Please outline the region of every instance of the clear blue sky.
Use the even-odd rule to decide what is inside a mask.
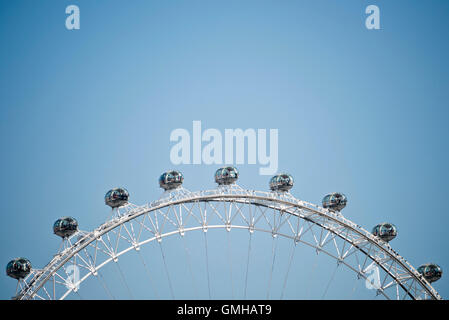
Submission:
[[[92,230],[106,219],[109,212],[103,201],[104,193],[113,186],[125,186],[130,191],[132,203],[143,204],[160,196],[157,178],[165,169],[174,168],[184,172],[186,187],[193,190],[214,188],[213,176],[216,166],[194,165],[173,166],[170,162],[170,132],[177,128],[191,129],[193,120],[201,120],[204,128],[279,128],[279,170],[290,172],[295,179],[294,196],[318,204],[326,192],[343,191],[350,199],[344,215],[370,230],[377,222],[390,221],[397,225],[400,234],[392,243],[393,247],[415,266],[432,261],[449,270],[447,226],[449,221],[445,200],[448,192],[449,84],[449,2],[445,0],[419,1],[256,0],[172,1],[0,0],[0,121],[2,220],[0,227],[0,257],[4,264],[17,255],[28,257],[36,268],[46,265],[60,244],[50,227],[57,218],[68,215],[76,217],[84,230]],[[248,188],[266,190],[269,177],[258,175],[258,165],[240,165],[240,184]],[[81,30],[69,31],[65,28],[65,7],[72,3],[81,9]],[[366,30],[365,9],[368,4],[377,4],[381,12],[381,30]],[[16,283],[3,273],[0,277],[0,297],[6,299],[13,295]],[[449,294],[449,279],[445,274],[434,286],[446,298]],[[331,287],[334,294],[346,285],[340,283]]]

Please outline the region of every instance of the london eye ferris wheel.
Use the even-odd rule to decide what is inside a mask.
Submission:
[[[155,298],[165,297],[158,289],[157,279],[164,278],[166,283],[166,297],[176,298],[177,279],[169,270],[167,258],[168,250],[161,245],[171,238],[184,254],[187,260],[177,259],[176,264],[185,266],[190,279],[189,284],[183,288],[189,298],[202,289],[196,282],[201,279],[205,297],[213,299],[216,295],[212,293],[214,276],[229,279],[231,291],[219,297],[230,297],[251,298],[251,257],[266,252],[268,259],[266,279],[252,279],[256,284],[263,281],[267,299],[271,297],[276,286],[281,299],[286,298],[286,288],[293,272],[292,265],[297,247],[303,247],[327,258],[326,262],[335,261],[335,268],[346,268],[355,279],[364,281],[375,292],[375,296],[387,299],[442,299],[431,284],[442,277],[442,268],[434,263],[426,263],[416,269],[391,247],[390,243],[398,234],[396,226],[389,222],[379,223],[370,232],[345,217],[342,212],[348,201],[344,194],[336,192],[325,195],[321,207],[298,199],[290,192],[294,184],[293,177],[286,173],[275,175],[269,182],[269,191],[248,190],[238,185],[239,171],[234,167],[224,167],[217,170],[214,177],[218,187],[212,190],[190,191],[183,187],[184,177],[179,171],[167,171],[159,177],[159,185],[164,191],[159,199],[143,205],[137,205],[129,202],[129,192],[123,188],[113,188],[105,194],[105,202],[112,210],[109,219],[92,231],[87,232],[80,229],[77,220],[72,217],[62,217],[53,224],[53,232],[62,239],[60,249],[47,264],[40,268],[35,268],[27,258],[19,257],[11,260],[6,267],[6,274],[18,282],[14,299],[50,300],[72,298],[83,298],[84,283],[96,283],[106,298],[116,299],[116,295],[103,274],[108,266],[115,266],[117,274],[113,281],[121,282],[129,298],[135,298],[136,287],[144,287],[143,291],[153,290]],[[230,277],[210,272],[212,267],[222,263],[212,255],[217,252],[228,257],[227,265],[222,268],[229,271]],[[200,259],[194,255],[200,246],[203,255],[201,259],[203,268],[199,275],[191,263]],[[236,242],[241,254],[235,257],[231,254],[231,239],[238,232],[240,236]],[[276,279],[275,260],[284,259],[284,269]],[[256,241],[255,234],[264,235],[272,243],[269,247]],[[278,241],[291,244],[291,249],[280,256]],[[138,259],[134,262],[120,266],[120,261],[133,253]],[[130,283],[128,274],[142,273],[133,287]],[[151,245],[158,250],[151,256],[145,254],[144,249]],[[159,271],[150,265],[156,254],[160,262]],[[305,288],[298,288],[288,297],[294,299],[302,297],[299,292]],[[187,235],[196,235],[190,247],[186,243]],[[211,246],[220,242],[224,247],[217,250]],[[324,297],[329,288],[330,282],[325,287]],[[148,285],[144,283],[143,277],[148,279]],[[218,237],[210,238],[214,232]],[[335,271],[330,278],[334,279]]]

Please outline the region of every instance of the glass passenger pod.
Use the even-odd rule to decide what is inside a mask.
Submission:
[[[73,235],[78,229],[78,223],[75,218],[69,217],[64,217],[57,220],[56,221],[53,226],[53,233],[63,238],[67,238]]]
[[[8,263],[6,267],[6,275],[10,277],[19,280],[25,278],[31,271],[31,264],[29,260],[25,258],[16,258],[8,262]]]
[[[425,264],[420,266],[417,270],[420,274],[422,274],[427,281],[431,283],[436,281],[440,279],[442,276],[443,271],[442,271],[441,267],[436,264],[430,263],[429,264]]]
[[[182,185],[184,179],[182,174],[178,171],[167,171],[161,175],[159,179],[159,183],[160,187],[167,191],[168,190],[176,189],[177,188]]]
[[[279,191],[286,192],[290,190],[293,186],[294,183],[293,178],[291,175],[283,173],[283,174],[276,175],[271,178],[269,184],[270,189],[273,191]]]
[[[113,189],[108,191],[105,196],[105,204],[111,207],[111,208],[115,208],[120,207],[128,203],[129,195],[128,191],[126,189],[122,188],[115,188]]]
[[[395,225],[390,223],[383,223],[375,226],[372,231],[372,234],[378,237],[382,240],[386,242],[388,242],[394,239],[397,235],[397,229]]]
[[[237,180],[239,175],[238,170],[234,167],[225,167],[218,169],[215,173],[215,182],[219,184],[220,185],[229,185],[235,183]]]
[[[346,206],[347,202],[347,198],[344,194],[335,192],[333,193],[328,194],[323,198],[322,203],[323,208],[327,208],[331,211],[341,211]]]

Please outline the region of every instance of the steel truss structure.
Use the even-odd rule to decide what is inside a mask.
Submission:
[[[310,247],[335,259],[338,265],[344,265],[355,273],[357,277],[367,279],[367,271],[374,265],[381,269],[380,285],[377,289],[377,294],[389,299],[442,299],[436,291],[415,268],[383,241],[337,212],[333,212],[310,203],[297,199],[288,192],[267,192],[246,190],[234,184],[229,186],[220,186],[216,189],[205,191],[191,192],[181,187],[174,190],[166,191],[160,199],[142,206],[128,204],[115,210],[112,218],[91,232],[79,231],[67,240],[67,245],[42,269],[35,269],[22,281],[16,299],[65,299],[71,292],[76,292],[80,284],[91,276],[98,277],[99,270],[110,262],[117,262],[120,256],[132,250],[139,251],[140,247],[153,241],[161,241],[166,237],[185,234],[196,230],[206,232],[213,229],[244,229],[250,232],[266,232],[275,237],[286,237],[296,244],[301,243]],[[67,268],[70,264],[79,267],[80,274],[78,283],[67,284]]]

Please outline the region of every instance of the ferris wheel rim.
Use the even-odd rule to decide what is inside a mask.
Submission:
[[[298,242],[324,253],[338,262],[338,257],[337,257],[328,251],[310,243],[302,240],[298,240],[296,241],[294,237],[281,233],[277,233],[278,236],[293,240],[293,241]],[[250,227],[237,225],[208,225],[208,229],[212,230],[217,229],[226,229],[229,227],[235,229],[250,230]],[[345,266],[365,280],[369,278],[365,274],[361,273],[356,270],[350,265],[344,261],[339,262]],[[98,271],[109,263],[114,261],[114,258],[110,257],[104,261],[95,268],[95,271]],[[149,239],[144,240],[136,245],[140,247],[155,241],[157,241],[157,236]],[[115,257],[118,258],[123,255],[135,248],[133,246],[129,246],[129,247],[117,253]],[[203,227],[199,226],[184,229],[185,232],[202,231]],[[179,231],[172,231],[161,235],[160,234],[160,238],[164,238],[178,234],[179,234]],[[89,272],[76,284],[80,284],[85,281],[95,273]],[[62,300],[69,294],[74,291],[73,288],[67,290],[67,292],[63,294],[60,300]],[[254,228],[253,231],[271,233],[271,231],[262,229]],[[390,300],[390,297],[383,292],[384,291],[379,291],[378,294],[382,294],[386,299]]]
[[[289,209],[294,208],[309,211],[322,216],[348,228],[350,228],[368,241],[370,245],[374,245],[393,259],[403,267],[425,290],[433,299],[442,299],[436,291],[426,280],[419,276],[416,270],[401,256],[394,251],[388,249],[381,240],[375,239],[373,235],[356,224],[340,215],[325,209],[297,199],[292,196],[284,198],[279,196],[279,192],[270,192],[242,190],[242,193],[223,193],[223,191],[218,189],[204,191],[183,193],[179,198],[173,198],[163,199],[144,206],[137,206],[130,204],[136,212],[107,221],[66,249],[68,255],[62,260],[56,260],[56,262],[54,257],[42,270],[34,273],[30,283],[33,284],[48,271],[50,271],[37,287],[28,286],[19,293],[18,297],[21,299],[34,296],[50,278],[76,254],[87,247],[91,243],[100,237],[108,233],[116,228],[145,214],[168,207],[189,203],[196,203],[213,201],[220,202],[238,202],[241,200],[265,201],[290,206],[285,208],[279,208],[271,207],[274,211],[292,214]],[[356,245],[355,246],[360,252],[369,257],[380,267],[392,277],[408,294],[413,299],[415,299],[394,275],[392,274],[367,253]],[[241,202],[249,205],[262,206],[266,206],[266,203],[260,202]],[[340,234],[327,229],[351,245],[355,245]],[[325,227],[312,220],[308,222],[311,222],[321,228]],[[319,249],[335,259],[331,254],[321,248],[315,248]],[[133,246],[128,247],[122,254],[131,250]],[[297,217],[306,220],[308,218],[297,215]],[[195,230],[201,229],[201,227],[196,227]],[[179,232],[170,232],[171,235]],[[55,263],[56,267],[50,270]],[[231,226],[236,229],[239,226]],[[229,227],[224,225],[220,227]],[[90,272],[89,276],[94,273]],[[354,272],[356,271],[350,267]]]

